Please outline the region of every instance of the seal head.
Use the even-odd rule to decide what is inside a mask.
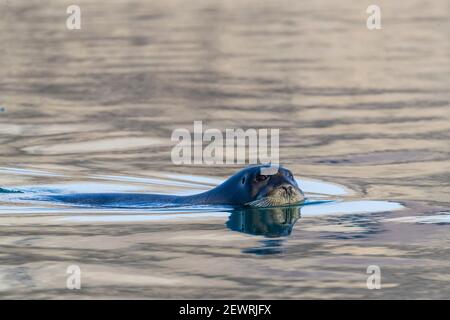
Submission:
[[[300,203],[306,198],[299,187],[291,171],[281,166],[269,165],[259,165],[245,168],[234,175],[216,188],[211,190],[216,196],[220,194],[226,198],[224,202],[231,204],[253,207],[269,207],[290,205]]]

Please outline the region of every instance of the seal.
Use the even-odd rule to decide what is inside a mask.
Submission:
[[[267,165],[255,165],[243,169],[230,177],[221,184],[210,190],[199,194],[185,196],[150,194],[120,193],[90,193],[61,195],[51,196],[52,199],[67,203],[81,205],[117,207],[156,207],[202,205],[223,205],[257,207],[266,207],[283,206],[297,204],[303,202],[305,198],[303,193],[297,184],[291,171],[281,166]]]

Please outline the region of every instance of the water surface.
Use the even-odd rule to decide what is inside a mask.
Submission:
[[[71,2],[0,1],[0,217],[0,298],[379,298],[449,298],[450,129],[449,5],[443,0],[397,2],[379,1],[382,11],[382,30],[367,31],[365,10],[370,3],[319,1],[178,1],[77,1],[82,10],[82,30],[70,31],[65,28],[66,8]],[[82,192],[135,192],[189,194],[207,190],[238,170],[241,166],[176,166],[170,161],[171,133],[175,128],[190,128],[199,119],[207,128],[280,128],[280,162],[292,171],[312,202],[300,207],[253,212],[223,208],[182,208],[167,210],[143,208],[81,208],[29,199],[42,194]],[[82,269],[82,290],[66,290],[67,267],[74,263]],[[377,264],[382,270],[382,290],[368,290],[366,268]],[[5,193],[9,189],[24,193]]]

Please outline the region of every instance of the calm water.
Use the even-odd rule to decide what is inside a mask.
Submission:
[[[0,298],[6,298],[403,298],[450,298],[450,10],[448,1],[377,2],[382,8],[382,30],[370,31],[366,29],[366,2],[319,0],[315,1],[167,1],[78,1],[82,11],[82,30],[70,31],[65,28],[66,8],[70,1],[0,1],[0,189],[0,239]],[[172,130],[192,127],[194,120],[201,120],[207,128],[280,128],[280,162],[293,171],[310,201],[301,207],[252,211],[202,207],[158,210],[141,208],[106,209],[73,207],[35,200],[39,195],[78,192],[142,192],[189,194],[207,190],[235,172],[241,166],[176,166],[170,160]],[[82,270],[82,290],[66,290],[67,266],[77,264]],[[380,266],[382,290],[367,290],[368,265]],[[24,193],[4,193],[6,189]]]

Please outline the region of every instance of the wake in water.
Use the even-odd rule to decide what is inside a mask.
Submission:
[[[0,193],[23,193],[22,191],[9,189],[1,188],[0,189]]]
[[[200,191],[225,184],[221,180],[197,176],[181,176],[169,174],[164,178],[145,178],[114,176],[100,176],[86,177],[95,181],[44,185],[30,185],[17,188],[0,188],[0,213],[16,214],[46,214],[55,223],[81,223],[85,224],[106,223],[160,223],[169,224],[174,221],[192,221],[198,219],[205,220],[220,218],[225,220],[226,227],[232,231],[266,238],[257,247],[246,249],[242,252],[260,255],[281,253],[284,249],[283,241],[290,236],[296,223],[303,217],[312,217],[384,212],[402,209],[402,204],[385,201],[347,201],[343,199],[353,192],[337,184],[305,179],[296,182],[306,195],[301,203],[261,208],[250,208],[243,206],[226,205],[219,203],[195,201],[178,201],[186,197],[179,194],[201,192],[190,198],[201,195],[202,199],[208,200],[208,192]],[[151,194],[142,184],[159,187],[150,191],[156,192],[172,190],[174,185],[182,189],[175,191],[176,195]],[[108,183],[98,183],[99,179],[108,181]],[[220,199],[220,192],[215,194],[216,199]],[[242,175],[238,181],[230,181],[235,184],[241,181]],[[360,225],[363,230],[368,229]]]
[[[175,218],[179,216],[188,218],[190,214],[199,214],[203,217],[214,216],[222,214],[228,215],[233,210],[243,210],[230,205],[206,203],[180,203],[173,199],[179,199],[180,195],[210,188],[215,185],[220,185],[223,180],[209,177],[164,174],[162,178],[144,178],[120,176],[104,176],[98,175],[85,178],[95,181],[45,185],[31,185],[18,188],[0,188],[0,213],[59,212],[63,211],[70,215],[73,210],[82,209],[84,213],[89,214],[90,219],[126,221],[130,219],[138,221],[146,221],[154,219],[163,220]],[[351,201],[343,199],[353,192],[342,185],[315,180],[303,179],[296,182],[307,196],[301,204],[287,204],[284,208],[301,208],[303,216],[317,216],[382,212],[403,209],[402,204],[386,201],[355,200]],[[2,170],[12,174],[51,177],[63,177],[63,175],[47,172],[10,168],[2,168]],[[158,192],[168,189],[179,188],[175,195],[153,195],[148,193],[142,185],[159,187],[154,191]],[[93,213],[102,213],[102,216],[92,216]],[[109,183],[99,183],[98,180],[107,181]],[[141,215],[141,213],[152,214],[152,216]],[[153,214],[162,214],[157,217]],[[112,213],[115,215],[105,216]],[[83,217],[72,217],[78,219]]]
[[[174,206],[211,205],[226,205],[240,207],[270,207],[300,204],[305,200],[304,193],[299,187],[291,171],[281,166],[276,166],[274,171],[270,164],[268,165],[255,165],[249,166],[239,171],[220,184],[207,191],[192,195],[180,196],[182,195],[169,195],[138,193],[82,193],[63,195],[55,195],[47,196],[47,199],[75,205],[85,205],[103,207],[110,207],[151,206],[149,207]]]

